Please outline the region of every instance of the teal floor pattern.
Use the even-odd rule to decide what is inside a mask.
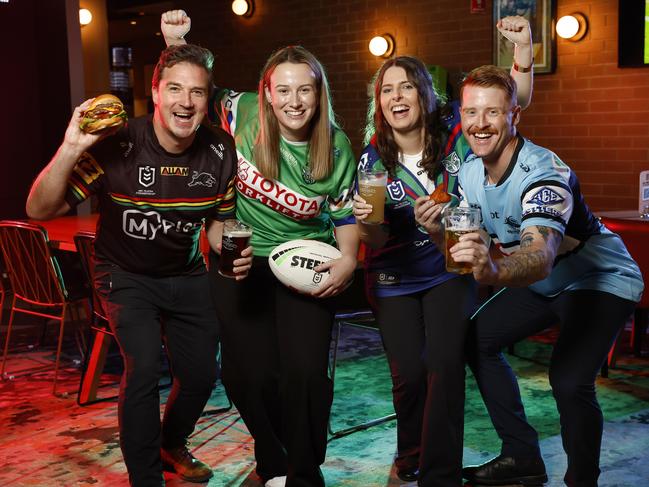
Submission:
[[[80,408],[74,401],[80,372],[72,366],[63,371],[60,389],[69,393],[67,397],[56,398],[51,395],[51,374],[45,373],[0,382],[0,486],[68,487],[73,486],[119,486],[128,485],[118,443],[116,402],[111,401]],[[623,351],[618,368],[611,371],[609,379],[598,379],[598,391],[605,417],[605,431],[602,448],[600,487],[649,487],[649,358],[634,359]],[[336,373],[334,404],[332,408],[332,428],[338,429],[392,413],[390,375],[376,331],[350,328],[344,330]],[[521,342],[509,360],[518,375],[529,419],[540,433],[542,450],[550,478],[547,486],[561,486],[566,463],[559,434],[557,413],[546,376],[552,337],[551,333]],[[395,422],[391,421],[329,442],[327,456],[323,471],[328,486],[372,487],[405,485],[398,480],[392,467],[396,439]],[[191,439],[191,447],[196,456],[213,466],[215,475],[206,485],[210,487],[261,487],[254,471],[253,444],[242,421],[234,409],[225,413],[202,417]],[[484,461],[498,452],[499,443],[490,423],[471,374],[467,373],[464,463]],[[35,352],[10,356],[10,370],[20,369],[26,359],[46,362],[52,359],[52,351]],[[207,409],[212,410],[227,403],[221,386],[215,390]],[[167,486],[174,487],[196,485],[183,482],[173,474],[167,474]],[[101,394],[112,394],[115,387],[109,387]],[[168,391],[162,391],[163,403]]]

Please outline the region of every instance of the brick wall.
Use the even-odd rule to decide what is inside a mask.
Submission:
[[[222,86],[248,90],[255,89],[260,70],[272,49],[297,42],[314,53],[327,68],[334,96],[334,107],[355,148],[359,152],[366,105],[367,83],[381,63],[366,50],[371,36],[388,32],[396,39],[396,54],[413,54],[429,64],[439,64],[448,70],[451,81],[457,81],[461,72],[492,61],[492,28],[491,0],[483,14],[469,14],[470,0],[257,0],[255,14],[249,19],[235,17],[230,10],[230,1],[185,0],[181,5],[191,14],[194,26],[189,39],[212,49],[217,56],[216,81]],[[617,68],[617,0],[557,0],[558,16],[576,11],[585,13],[591,24],[585,39],[577,43],[557,39],[557,72],[536,76],[532,106],[524,113],[520,129],[525,136],[553,150],[577,171],[588,201],[595,210],[637,208],[638,172],[649,167],[649,69]],[[149,43],[148,59],[154,59],[160,38]]]

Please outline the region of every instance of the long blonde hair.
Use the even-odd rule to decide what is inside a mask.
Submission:
[[[271,106],[265,95],[265,89],[270,89],[270,79],[276,67],[282,63],[307,64],[314,74],[319,101],[317,109],[310,123],[308,154],[308,164],[313,180],[321,180],[330,175],[333,169],[333,130],[338,127],[334,115],[327,78],[323,67],[313,54],[300,46],[289,46],[278,50],[271,55],[263,68],[258,87],[259,101],[259,114],[260,128],[254,151],[255,163],[259,171],[267,178],[277,179],[279,175],[279,154],[280,135],[279,124]]]

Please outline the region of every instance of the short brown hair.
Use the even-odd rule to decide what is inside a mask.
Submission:
[[[213,54],[209,50],[193,44],[185,44],[181,45],[175,45],[167,47],[161,54],[155,68],[152,79],[152,87],[158,89],[162,75],[165,68],[170,68],[177,64],[184,62],[202,67],[208,73],[208,88],[211,89],[212,85],[212,72],[214,60]]]
[[[505,93],[511,105],[517,104],[517,86],[515,81],[507,71],[494,65],[485,65],[473,69],[463,80],[460,85],[460,103],[462,103],[464,86],[494,87],[502,89]]]

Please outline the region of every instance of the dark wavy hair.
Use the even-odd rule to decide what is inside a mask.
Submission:
[[[212,89],[212,78],[214,57],[211,51],[205,48],[193,44],[171,45],[161,52],[159,59],[155,67],[152,79],[152,88],[158,88],[161,80],[164,69],[173,67],[175,65],[184,62],[202,67],[208,73],[208,89]]]
[[[419,59],[408,56],[399,56],[385,62],[378,71],[374,79],[373,99],[369,103],[367,119],[368,123],[365,132],[365,142],[368,143],[372,137],[376,137],[376,146],[385,167],[390,175],[394,177],[398,160],[399,148],[395,140],[392,128],[385,118],[380,106],[381,88],[385,72],[393,66],[401,67],[405,70],[408,80],[414,85],[417,90],[421,116],[421,122],[424,129],[424,145],[422,159],[422,166],[426,171],[429,178],[434,179],[441,170],[441,162],[442,148],[447,136],[447,130],[441,119],[442,105],[435,91],[432,78],[426,67]]]

